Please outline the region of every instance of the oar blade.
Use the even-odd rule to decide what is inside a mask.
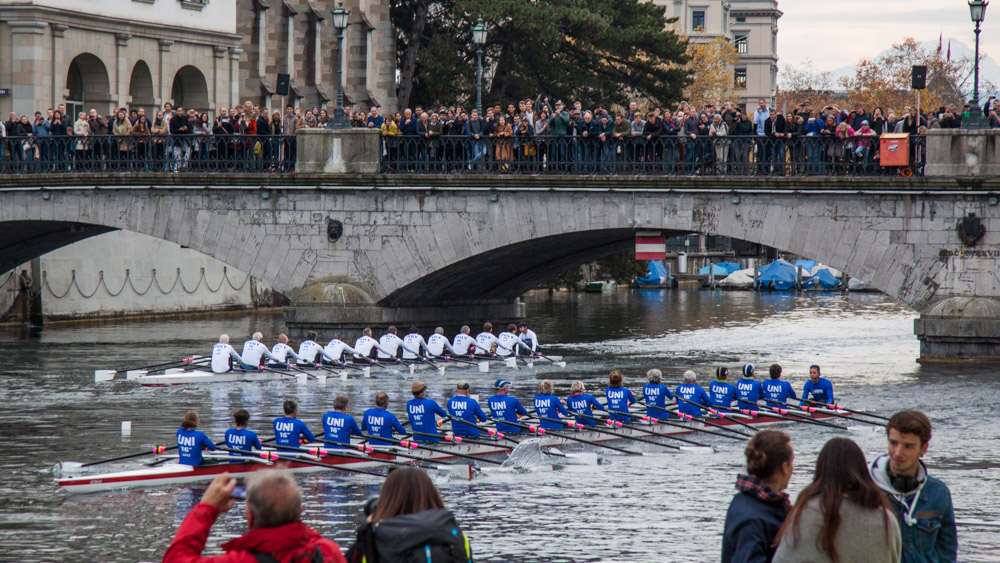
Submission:
[[[436,470],[453,478],[456,478],[464,480],[472,480],[475,475],[479,473],[479,469],[471,463],[463,463],[459,464],[441,465],[435,466]]]
[[[560,368],[565,368],[567,364],[565,361],[559,361],[557,362],[553,362]]]
[[[446,372],[446,366],[442,365],[441,365],[437,367],[439,374],[439,375],[444,376]]]
[[[504,363],[506,367],[514,369],[518,369],[517,358],[508,358],[504,359]]]
[[[117,370],[95,370],[94,375],[95,383],[105,382],[113,380]]]
[[[348,379],[348,372],[345,370],[343,370],[339,372],[339,377],[342,382],[347,381]]]
[[[294,376],[296,381],[297,386],[298,385],[306,385],[308,381],[308,375],[304,373],[299,373]]]
[[[126,372],[126,378],[128,381],[132,381],[146,375],[149,372],[146,370],[130,370]]]
[[[489,372],[490,368],[490,363],[487,359],[486,361],[480,361],[478,365],[479,367],[479,371],[483,373],[485,373]]]

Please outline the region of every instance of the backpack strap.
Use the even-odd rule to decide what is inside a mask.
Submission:
[[[318,544],[311,552],[303,552],[295,554],[291,557],[290,561],[294,562],[303,561],[307,563],[324,563],[324,556]],[[281,563],[271,554],[251,552],[250,555],[259,563]]]

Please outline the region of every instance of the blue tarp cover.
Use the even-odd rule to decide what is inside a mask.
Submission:
[[[832,289],[840,285],[840,281],[832,275],[829,269],[823,268],[815,275],[809,278],[804,284],[805,287],[810,288],[815,288]]]
[[[760,269],[758,281],[762,286],[784,291],[795,287],[796,268],[786,260],[779,259]]]
[[[797,272],[799,266],[802,266],[804,276],[809,276],[813,269],[817,264],[815,260],[795,260],[794,266]]]
[[[713,274],[717,276],[727,276],[735,271],[739,271],[742,267],[740,263],[724,262],[712,264],[713,270]],[[704,266],[698,271],[699,275],[707,275],[709,272],[709,266]]]
[[[637,279],[636,283],[640,285],[654,285],[666,283],[666,269],[662,260],[654,260],[649,262],[648,272],[646,277]]]

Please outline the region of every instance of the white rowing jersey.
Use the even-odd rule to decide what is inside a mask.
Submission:
[[[470,347],[476,341],[470,336],[463,333],[459,333],[454,337],[453,349],[456,354],[461,355],[466,355],[470,353]]]
[[[386,333],[379,340],[379,346],[378,359],[388,359],[397,357],[398,348],[403,345],[403,341],[396,334]]]
[[[498,338],[490,332],[483,332],[476,336],[476,346],[477,344],[476,354],[484,354],[491,353],[491,350],[494,344],[499,344]]]
[[[324,352],[327,357],[332,358],[332,362],[341,362],[341,358],[345,351],[352,354],[357,354],[356,350],[348,345],[344,342],[338,339],[331,339],[324,349]]]
[[[371,356],[372,349],[378,346],[378,342],[373,338],[363,334],[356,342],[354,347],[355,349],[355,358],[370,358]]]
[[[232,359],[239,363],[243,363],[242,359],[230,344],[221,342],[215,344],[212,351],[211,368],[214,373],[225,373],[231,370],[230,360]]]
[[[284,343],[279,342],[275,344],[271,352],[272,355],[278,363],[287,363],[289,353],[296,360],[300,359],[298,355],[291,347]]]
[[[441,334],[435,333],[430,336],[427,342],[429,353],[435,356],[441,356],[446,348],[451,351],[454,351],[447,337]],[[472,338],[466,336],[471,343]]]
[[[403,351],[403,359],[416,359],[418,356],[417,351],[424,350],[429,353],[427,342],[425,340],[419,333],[411,333],[406,335],[403,339],[405,345]]]
[[[272,361],[276,361],[274,357],[269,351],[267,347],[262,343],[255,340],[249,340],[244,343],[242,353],[243,363],[252,366],[257,366],[261,365],[262,358],[267,358]]]
[[[535,332],[529,329],[526,329],[526,332],[520,334],[519,337],[520,339],[526,346],[530,348],[532,352],[536,352],[539,344],[537,336]]]
[[[322,347],[313,340],[305,340],[300,343],[298,355],[303,362],[308,363],[316,363],[316,356],[322,351]]]
[[[508,332],[502,332],[498,338],[499,345],[496,351],[497,355],[502,356],[507,356],[517,352],[517,347],[521,344],[519,338],[514,333]]]

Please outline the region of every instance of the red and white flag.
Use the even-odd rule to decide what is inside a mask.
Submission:
[[[638,231],[636,234],[636,260],[661,260],[665,258],[666,252],[666,237],[661,231]]]
[[[949,40],[949,42],[947,52],[947,61],[949,61],[950,63],[951,49],[951,40]]]
[[[939,36],[939,45],[937,49],[937,53],[939,56],[942,52],[943,42],[943,31]]]

